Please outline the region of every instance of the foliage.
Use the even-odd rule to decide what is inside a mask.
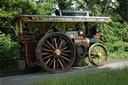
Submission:
[[[11,22],[14,16],[21,14],[51,14],[52,12],[53,0],[1,0],[0,3],[0,30],[5,33],[8,34],[8,33],[12,35],[10,31],[11,26]]]
[[[11,35],[6,35],[3,33],[1,33],[0,36],[0,64],[1,62],[0,67],[3,65],[8,65],[8,62],[11,61],[13,61],[16,57],[17,59],[17,44],[13,41],[12,40],[10,36]]]
[[[128,45],[128,22],[123,19],[122,15],[119,15],[121,14],[116,12],[118,11],[114,11],[118,9],[116,8],[114,8],[113,5],[108,6],[106,9],[107,9],[105,13],[103,13],[103,7],[101,6],[104,6],[100,4],[96,4],[94,5],[93,5],[92,9],[94,10],[93,13],[94,11],[93,15],[98,16],[98,15],[105,16],[110,16],[112,18],[112,22],[106,23],[97,23],[97,25],[99,29],[100,33],[103,33],[103,37],[102,38],[99,42],[104,44],[106,47],[109,53],[109,59],[118,58],[126,58],[126,57],[128,53],[124,51],[126,50],[125,49]],[[108,2],[108,3],[113,4],[115,5],[113,1],[113,3]],[[116,4],[118,3],[116,2],[115,2]]]
[[[54,0],[56,1],[55,4],[57,4],[59,9],[61,10],[65,10],[63,9],[67,10],[72,9],[73,2],[72,1],[74,0]]]
[[[47,14],[51,13],[51,8],[53,5],[53,0],[46,0],[48,1],[44,0],[1,0],[0,4],[0,8],[1,12],[0,10],[0,16],[3,17],[13,17],[18,14]]]
[[[128,13],[128,1],[126,0],[117,0],[118,4],[116,11],[118,12],[125,21],[128,21],[128,15],[127,17]]]

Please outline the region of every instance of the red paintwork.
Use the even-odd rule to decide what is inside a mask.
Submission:
[[[38,44],[38,42],[30,41],[32,42],[29,41],[24,43],[26,46],[25,48],[26,52],[25,51],[26,57],[26,62],[28,66],[33,67],[36,63],[37,59],[36,58],[35,52],[37,44]]]

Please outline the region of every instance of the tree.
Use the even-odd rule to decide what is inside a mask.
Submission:
[[[117,0],[118,4],[119,4],[116,11],[118,12],[125,21],[128,21],[128,1],[126,0]]]
[[[68,10],[73,8],[71,7],[73,4],[73,2],[72,4],[73,0],[55,0],[55,4],[59,7],[60,10]]]
[[[11,28],[10,30],[11,26],[11,21],[13,17],[19,14],[50,14],[52,13],[53,1],[54,0],[1,0],[0,3],[0,30],[5,33],[7,34],[12,32],[10,32]]]

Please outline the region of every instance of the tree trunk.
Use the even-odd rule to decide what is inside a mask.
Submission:
[[[103,13],[107,12],[109,5],[111,0],[106,0],[105,2],[105,6],[102,10],[102,14],[105,14]]]

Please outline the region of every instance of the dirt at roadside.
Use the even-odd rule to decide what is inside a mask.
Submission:
[[[128,61],[128,58],[123,58],[121,59],[113,59],[108,61],[107,63],[111,63],[114,62],[112,63],[116,62],[127,61]]]

